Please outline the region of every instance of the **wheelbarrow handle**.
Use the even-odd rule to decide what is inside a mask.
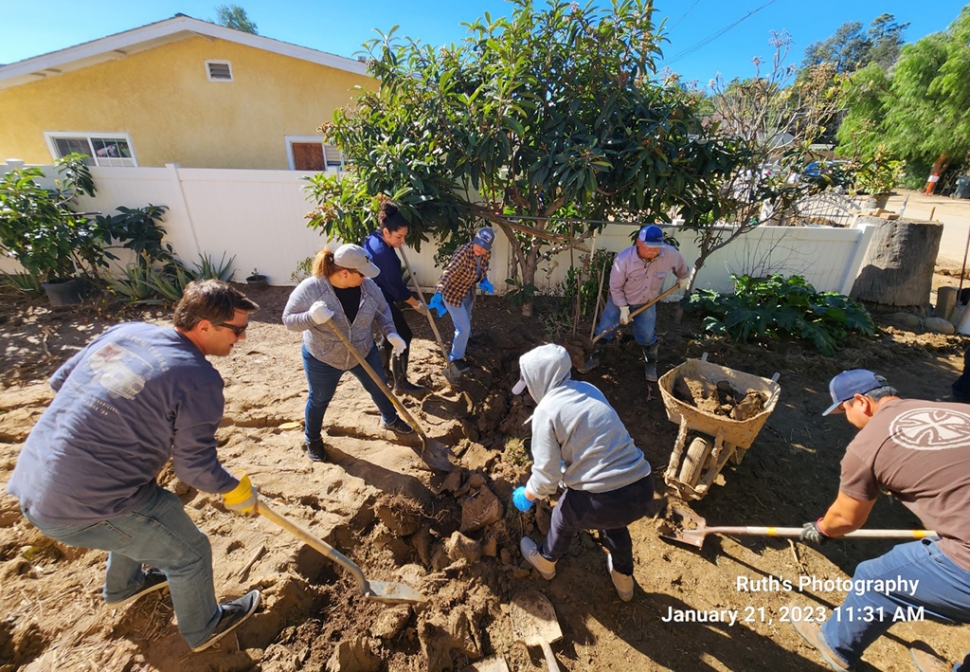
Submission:
[[[653,299],[638,308],[629,315],[631,319],[660,301],[679,289],[679,284],[674,284],[673,286]],[[622,324],[618,322],[592,339],[591,345],[593,345],[606,336],[614,331]]]

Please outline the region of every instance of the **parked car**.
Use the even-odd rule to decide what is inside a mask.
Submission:
[[[848,189],[852,185],[854,178],[851,161],[841,160],[823,161],[814,161],[806,165],[800,175],[800,179],[806,182],[824,184],[824,186],[841,190]]]

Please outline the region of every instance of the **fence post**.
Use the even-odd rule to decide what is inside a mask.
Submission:
[[[876,225],[864,223],[865,224],[857,224],[852,230],[859,231],[859,238],[856,244],[855,251],[850,261],[847,265],[840,290],[841,294],[848,296],[860,271],[865,258],[870,243],[876,229]]]
[[[202,251],[190,209],[184,190],[179,172],[180,164],[176,163],[168,163],[164,166],[170,170],[171,178],[177,187],[182,207],[193,241],[196,246],[196,257],[202,255]]]

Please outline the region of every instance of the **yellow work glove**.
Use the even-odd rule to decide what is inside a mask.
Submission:
[[[250,515],[256,515],[257,493],[257,488],[252,484],[248,475],[243,472],[240,476],[239,483],[235,489],[223,495],[226,508],[231,510]]]

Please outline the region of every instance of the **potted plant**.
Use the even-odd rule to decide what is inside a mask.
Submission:
[[[248,287],[255,290],[263,290],[269,287],[267,276],[260,273],[257,268],[253,268],[252,272],[246,279]]]
[[[11,170],[0,179],[0,251],[17,260],[29,274],[40,281],[54,306],[67,305],[80,302],[85,285],[84,278],[89,275],[97,276],[97,267],[107,267],[107,259],[116,257],[104,248],[111,236],[99,221],[90,217],[93,213],[79,213],[70,209],[79,194],[95,195],[93,180],[81,154],[72,154],[56,162],[59,176],[53,189],[43,187],[40,181],[46,177],[39,167],[30,167]]]

